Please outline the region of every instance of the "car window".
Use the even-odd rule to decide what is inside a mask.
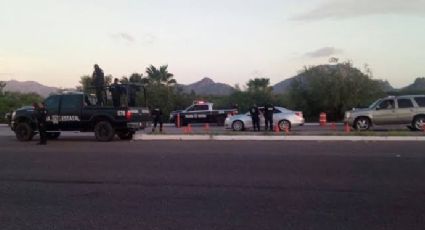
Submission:
[[[283,113],[281,111],[275,108],[273,112],[274,114],[279,113]]]
[[[392,99],[388,99],[386,100],[382,100],[384,101],[380,102],[379,107],[379,109],[383,110],[388,109],[394,109],[394,100]]]
[[[46,108],[49,114],[57,114],[58,112],[60,99],[60,95],[54,95],[49,97],[44,101]]]
[[[410,99],[404,98],[406,99],[399,99],[397,100],[398,104],[398,108],[412,108],[414,107],[412,101]]]
[[[61,114],[65,113],[69,113],[78,112],[81,108],[82,104],[82,95],[65,95],[67,96],[63,96],[61,104]]]
[[[190,111],[203,111],[208,110],[208,105],[195,105],[188,110]]]
[[[418,105],[418,106],[423,107],[425,107],[425,97],[416,97],[414,98],[416,102]]]

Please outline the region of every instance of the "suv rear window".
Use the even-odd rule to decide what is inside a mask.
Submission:
[[[425,107],[425,97],[416,97],[414,98],[417,104],[421,107]]]
[[[410,108],[414,107],[412,101],[409,99],[399,99],[397,100],[398,104],[398,107],[401,108]]]

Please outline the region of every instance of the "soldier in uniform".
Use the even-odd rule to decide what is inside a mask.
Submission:
[[[40,103],[33,103],[34,109],[34,116],[37,122],[37,127],[39,132],[40,138],[40,142],[37,144],[41,145],[45,145],[47,144],[47,140],[46,125],[47,111],[44,104]]]
[[[121,95],[122,95],[124,91],[123,86],[118,83],[118,79],[116,78],[115,77],[114,82],[110,87],[109,90],[111,93],[113,104],[114,107],[120,107],[121,105]]]
[[[274,106],[272,104],[268,103],[267,103],[264,108],[265,127],[266,132],[269,127],[270,131],[273,131],[273,118]]]
[[[104,99],[105,91],[104,86],[105,88],[105,82],[104,73],[102,69],[96,64],[94,66],[94,71],[92,75],[92,84],[95,88],[97,101],[96,105],[103,105],[104,103]]]
[[[155,132],[158,122],[160,126],[160,132],[162,132],[163,125],[162,114],[163,116],[162,110],[158,107],[154,107],[156,108],[152,110],[152,114],[154,125],[152,129],[152,132]]]
[[[250,113],[252,120],[253,127],[254,131],[260,131],[259,114],[259,110],[256,104],[254,104],[250,109]]]

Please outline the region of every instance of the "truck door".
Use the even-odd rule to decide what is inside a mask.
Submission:
[[[209,112],[209,108],[208,104],[196,104],[189,108],[185,117],[189,124],[190,123],[200,123],[207,122],[207,120]]]
[[[375,124],[380,125],[392,124],[396,123],[397,119],[397,116],[394,99],[385,99],[387,100],[383,100],[378,104],[373,113],[373,119]]]
[[[402,124],[410,124],[412,121],[415,114],[415,109],[412,100],[409,98],[401,98],[397,99],[397,117],[398,115],[397,123]]]
[[[58,118],[59,114],[59,107],[61,95],[52,95],[45,99],[44,103],[46,106],[47,112],[46,127],[48,131],[57,130],[59,130],[59,122]]]
[[[83,95],[81,94],[72,94],[68,95],[63,95],[61,100],[60,107],[59,125],[62,130],[69,130],[71,131],[80,129],[80,125],[81,111],[83,104]]]

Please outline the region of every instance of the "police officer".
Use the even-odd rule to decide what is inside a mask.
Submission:
[[[37,122],[37,127],[39,132],[40,138],[40,142],[37,144],[40,145],[45,145],[47,144],[47,140],[46,125],[47,111],[44,104],[40,103],[35,103],[33,104],[34,108],[34,116]]]
[[[124,90],[122,86],[118,83],[118,79],[116,78],[115,77],[114,82],[110,87],[109,90],[111,93],[113,104],[114,107],[120,107],[121,105],[121,95],[122,95]]]
[[[260,131],[259,114],[259,110],[256,104],[254,104],[250,109],[250,113],[252,120],[253,128],[255,132],[257,130]]]
[[[104,74],[103,70],[98,66],[100,65],[95,64],[94,67],[94,71],[92,75],[92,84],[95,88],[96,93],[97,101],[96,105],[103,105],[104,103],[104,99],[105,91],[104,86],[105,88],[105,81]]]
[[[163,115],[162,111],[159,107],[155,107],[155,109],[153,109],[151,113],[152,113],[152,114],[154,125],[152,129],[152,133],[153,131],[154,133],[157,126],[158,122],[160,126],[160,132],[162,132],[163,124],[162,115]]]
[[[269,126],[270,131],[273,131],[273,118],[274,106],[272,104],[268,103],[267,103],[264,108],[265,127],[266,132]]]

